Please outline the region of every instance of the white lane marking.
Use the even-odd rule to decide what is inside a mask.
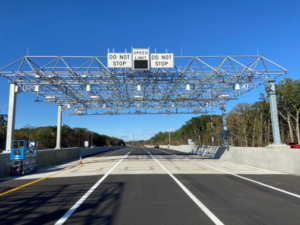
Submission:
[[[90,195],[105,179],[120,163],[126,156],[128,156],[132,150],[132,149],[118,161],[103,177],[80,198],[67,212],[54,224],[57,225],[62,225],[75,211]]]
[[[248,181],[258,184],[262,186],[264,186],[280,192],[290,195],[295,197],[300,198],[300,195],[295,194],[291,192],[286,191],[272,186],[259,182],[245,177],[232,173],[226,171],[221,169],[216,168],[212,166],[210,166],[206,164],[197,162],[198,164],[203,165],[210,168],[223,172],[227,174],[229,174],[233,176],[235,176]]]
[[[188,196],[192,199],[205,214],[217,225],[224,225],[223,222],[220,221],[205,205],[191,193],[179,180],[164,167],[153,155],[146,150],[149,155],[157,162],[170,177],[177,183]]]

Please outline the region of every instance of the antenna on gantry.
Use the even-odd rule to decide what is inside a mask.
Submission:
[[[259,49],[257,47],[257,55],[260,56],[259,53]]]
[[[29,48],[27,48],[27,56],[29,56]]]

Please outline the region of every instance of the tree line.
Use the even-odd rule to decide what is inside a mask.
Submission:
[[[261,94],[260,100],[252,104],[246,103],[241,103],[234,107],[227,115],[227,127],[231,132],[231,136],[229,139],[229,143],[234,146],[250,146],[255,147],[259,146],[263,147],[273,143],[272,128],[270,112],[269,96]],[[294,80],[290,78],[286,78],[276,85],[277,102],[279,119],[280,133],[282,143],[291,142],[295,142],[300,143],[300,122],[299,118],[300,110],[300,80]],[[176,131],[170,133],[171,145],[177,145],[188,144],[188,139],[192,139],[196,145],[211,145],[213,136],[215,145],[220,145],[224,142],[220,135],[220,134],[223,129],[222,120],[222,116],[218,115],[212,115],[213,135],[211,131],[211,115],[200,115],[202,116],[192,118]],[[169,143],[169,132],[159,132],[148,140],[144,140],[133,142],[128,142],[128,144],[135,145],[147,145],[161,144],[165,145]]]
[[[125,142],[121,139],[100,134],[99,133],[90,131],[85,128],[72,128],[67,125],[63,125],[61,132],[61,147],[83,147],[85,141],[89,141],[89,145],[102,146],[114,146],[125,145]],[[34,127],[28,125],[20,129],[16,129],[14,133],[14,140],[37,140],[39,143],[39,148],[55,148],[56,144],[56,138],[57,128],[56,126]],[[1,149],[5,149],[6,133],[6,129],[7,119],[6,115],[0,115],[0,143]]]

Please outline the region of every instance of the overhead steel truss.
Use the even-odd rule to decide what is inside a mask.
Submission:
[[[72,115],[110,115],[133,114],[156,114],[205,113],[209,111],[209,107],[219,105],[221,102],[236,99],[241,95],[259,86],[273,82],[278,76],[288,73],[287,69],[262,56],[175,56],[175,67],[171,69],[152,69],[145,71],[136,71],[129,69],[110,69],[106,67],[107,56],[25,56],[0,69],[0,76],[15,84],[23,91],[34,91],[37,95],[37,102],[51,101],[61,106]]]

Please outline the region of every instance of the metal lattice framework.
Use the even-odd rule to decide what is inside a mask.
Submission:
[[[8,79],[10,83],[15,83],[23,91],[32,91],[38,93],[37,102],[51,101],[63,106],[72,115],[154,114],[207,113],[206,107],[219,105],[220,102],[235,99],[239,96],[259,86],[275,80],[278,76],[288,73],[286,69],[262,56],[175,56],[175,67],[171,69],[152,69],[148,71],[134,71],[130,69],[108,69],[106,66],[107,56],[24,56],[0,70],[0,76]]]

